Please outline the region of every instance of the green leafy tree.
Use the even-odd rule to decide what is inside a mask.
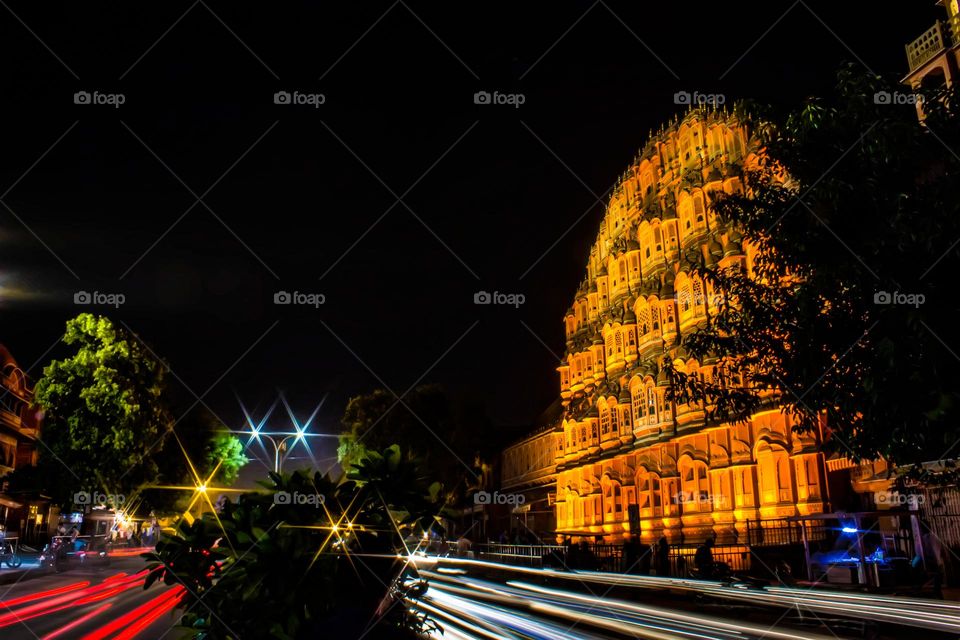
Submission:
[[[214,481],[227,485],[231,485],[237,480],[241,468],[247,464],[249,460],[244,453],[245,449],[244,444],[237,436],[225,433],[218,433],[211,436],[206,446],[205,458],[207,465],[211,469],[219,467],[218,471],[214,477]]]
[[[189,591],[179,606],[185,613],[180,624],[192,630],[193,637],[215,640],[243,637],[272,638],[356,637],[364,633],[375,615],[377,624],[369,638],[411,636],[430,627],[430,622],[412,614],[394,599],[417,595],[404,585],[405,565],[396,555],[404,549],[404,539],[437,526],[442,504],[439,484],[428,479],[421,461],[406,456],[394,445],[381,452],[372,452],[339,480],[300,469],[291,475],[271,473],[263,491],[242,494],[237,501],[225,504],[219,515],[208,514],[192,523],[182,522],[174,535],[162,537],[155,553],[145,555],[152,563],[145,589],[159,581],[171,586],[185,585]]]
[[[129,494],[131,490],[156,477],[157,467],[153,457],[159,450],[154,446],[173,422],[162,397],[165,386],[165,365],[152,356],[137,338],[105,317],[84,313],[67,322],[63,343],[73,351],[70,356],[50,363],[37,383],[35,401],[45,412],[39,461],[46,483],[43,489],[63,504],[69,504],[77,491],[97,491],[106,494]]]
[[[960,306],[955,279],[960,263],[960,126],[957,91],[927,91],[922,125],[913,106],[876,98],[906,91],[902,85],[844,67],[832,97],[812,99],[784,116],[754,105],[741,105],[737,112],[751,127],[762,162],[744,174],[746,195],[721,197],[715,206],[725,244],[750,243],[755,249],[752,278],[740,270],[717,270],[705,254],[691,254],[690,264],[720,295],[720,304],[700,330],[686,337],[683,345],[693,357],[722,363],[712,381],[687,375],[670,366],[674,395],[714,404],[712,420],[742,420],[766,404],[781,403],[800,431],[827,425],[827,447],[856,459],[885,459],[903,466],[957,455],[960,372],[955,319]]]

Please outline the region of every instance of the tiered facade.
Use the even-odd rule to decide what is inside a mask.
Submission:
[[[717,303],[712,291],[693,271],[698,266],[751,270],[752,252],[736,229],[718,223],[711,205],[717,193],[738,193],[743,189],[742,173],[755,159],[746,128],[731,113],[694,109],[652,136],[614,191],[589,258],[586,275],[565,318],[567,354],[558,367],[564,411],[562,422],[553,432],[535,440],[542,447],[553,446],[556,480],[555,505],[557,530],[562,533],[593,533],[615,542],[638,530],[642,540],[652,542],[664,534],[671,540],[695,541],[715,533],[725,537],[744,534],[748,522],[827,511],[826,468],[817,447],[818,434],[794,434],[788,417],[774,405],[741,424],[708,424],[705,408],[696,402],[680,403],[669,400],[670,379],[663,367],[668,360],[685,373],[711,380],[718,362],[691,358],[682,345],[685,337],[704,325]]]

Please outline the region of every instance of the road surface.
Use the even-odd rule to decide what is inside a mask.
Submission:
[[[183,587],[169,587],[154,584],[147,592],[143,588],[145,560],[134,556],[114,558],[107,567],[75,567],[61,573],[34,574],[14,584],[0,585],[0,637],[4,640],[51,640],[57,638],[73,640],[154,640],[179,638],[180,633],[173,628],[177,618],[171,607],[183,594]]]

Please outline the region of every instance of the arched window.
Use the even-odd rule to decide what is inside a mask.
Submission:
[[[692,293],[693,303],[695,311],[695,315],[700,316],[705,315],[705,299],[702,282],[700,281],[699,277],[694,276],[692,280]]]
[[[694,225],[697,230],[701,230],[705,229],[706,225],[704,197],[702,191],[696,191],[693,196],[693,211]]]
[[[645,339],[645,336],[652,331],[649,305],[645,300],[641,300],[637,306],[636,314],[637,318],[637,327],[641,342]]]
[[[667,300],[663,302],[664,307],[663,324],[662,331],[665,333],[675,332],[676,328],[676,324],[674,308],[671,300]]]
[[[693,230],[694,219],[693,216],[693,206],[690,198],[688,194],[685,192],[681,194],[679,202],[679,216],[682,232],[684,237],[688,236]]]
[[[684,511],[690,512],[695,511],[710,511],[710,490],[707,466],[703,461],[686,459],[680,464],[681,488],[681,494],[680,498],[684,504]]]
[[[634,421],[635,424],[640,425],[647,414],[646,407],[646,392],[639,379],[635,379],[632,385],[631,394],[631,399]]]
[[[651,381],[647,387],[647,413],[650,425],[656,425],[659,421],[660,404],[657,392]]]
[[[681,318],[683,318],[688,315],[692,308],[692,290],[689,281],[685,281],[678,291],[678,302]]]
[[[611,431],[611,412],[603,398],[598,405],[598,410],[600,418],[600,430],[602,435],[605,435]]]
[[[660,321],[660,312],[657,298],[653,298],[650,304],[651,320],[651,330],[657,335],[659,335],[661,330]]]
[[[668,251],[676,251],[678,246],[677,237],[677,230],[676,221],[669,221],[664,224],[666,231],[667,245]]]

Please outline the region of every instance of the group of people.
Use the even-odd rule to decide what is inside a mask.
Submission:
[[[657,543],[644,547],[637,536],[633,536],[623,543],[622,558],[624,572],[645,575],[651,575],[651,570],[658,576],[672,576],[672,570],[670,560],[670,545],[666,536],[661,536]]]

